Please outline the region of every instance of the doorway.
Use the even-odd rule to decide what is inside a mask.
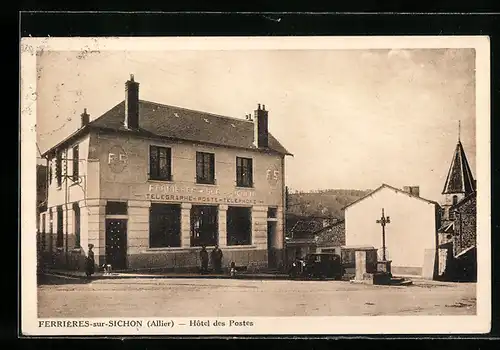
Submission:
[[[106,259],[106,264],[111,264],[113,270],[127,269],[127,219],[106,219],[106,247],[105,251]]]
[[[278,263],[277,258],[277,252],[275,248],[276,232],[276,221],[268,221],[267,224],[267,237],[268,259],[268,267],[271,268],[276,268]]]

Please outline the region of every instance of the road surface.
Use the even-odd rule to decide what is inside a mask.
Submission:
[[[476,287],[474,283],[450,283],[416,280],[412,286],[378,286],[353,284],[341,281],[242,280],[222,279],[111,279],[86,282],[76,279],[50,278],[38,286],[38,314],[41,318],[60,317],[194,317],[271,316],[354,316],[377,315],[476,315]]]

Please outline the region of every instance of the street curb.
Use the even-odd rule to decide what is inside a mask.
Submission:
[[[61,272],[47,272],[41,274],[43,275],[61,277],[68,277],[77,279],[88,280],[120,279],[235,279],[258,280],[285,280],[290,278],[286,275],[270,275],[266,276],[262,275],[238,275],[234,276],[224,275],[153,275],[139,275],[141,274],[133,275],[122,274],[118,275],[101,275],[97,276],[95,275],[89,278],[85,276],[75,276],[74,274]]]

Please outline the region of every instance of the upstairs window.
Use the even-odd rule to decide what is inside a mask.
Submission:
[[[62,186],[62,154],[59,150],[56,155],[56,162],[55,167],[57,186],[60,187]]]
[[[450,208],[448,211],[448,219],[451,220],[455,220],[455,210],[454,210]]]
[[[236,157],[236,169],[237,187],[252,187],[253,183],[252,172],[253,174],[252,165],[252,158],[246,158]]]
[[[198,152],[196,154],[196,182],[202,184],[215,184],[215,173],[214,154],[210,153]]]
[[[150,146],[150,179],[155,180],[171,181],[171,148],[156,146]]]
[[[52,184],[53,170],[53,166],[52,159],[49,159],[48,168],[48,177],[49,185]]]
[[[79,178],[79,146],[77,145],[73,147],[73,151],[72,164],[73,174],[72,178],[74,182],[78,182]]]

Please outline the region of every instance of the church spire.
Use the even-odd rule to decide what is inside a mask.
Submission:
[[[443,190],[442,194],[457,194],[462,193],[466,195],[474,191],[475,189],[475,182],[460,139],[460,121],[459,123],[458,142],[454,153]]]

